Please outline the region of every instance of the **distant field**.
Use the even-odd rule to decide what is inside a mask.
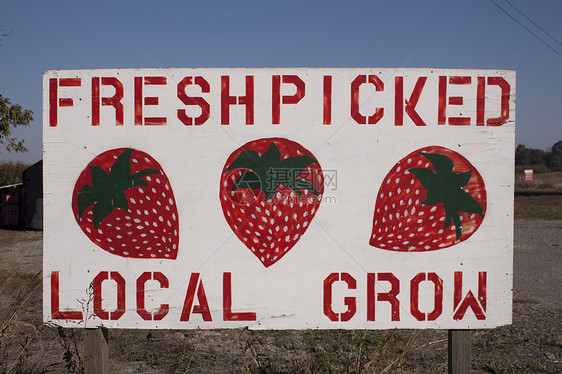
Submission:
[[[515,196],[515,217],[519,219],[541,219],[558,220],[562,219],[562,194],[557,195],[541,195],[519,196]]]
[[[530,219],[542,219],[557,220],[562,219],[562,172],[556,172],[552,173],[546,173],[534,174],[534,181],[524,181],[523,174],[516,174],[515,183],[515,218]]]
[[[560,191],[562,194],[562,172],[554,172],[552,173],[544,173],[534,174],[533,181],[524,181],[524,174],[517,173],[515,177],[515,189],[516,193],[518,192],[533,191]]]

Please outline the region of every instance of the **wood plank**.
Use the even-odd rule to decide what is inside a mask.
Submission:
[[[471,371],[471,330],[448,330],[448,374],[469,374]]]
[[[109,374],[109,358],[108,335],[108,328],[86,328],[84,332],[84,362],[85,374]]]

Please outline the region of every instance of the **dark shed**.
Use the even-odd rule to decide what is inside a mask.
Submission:
[[[22,205],[23,187],[22,182],[10,185],[0,186],[0,226],[17,226],[21,225],[22,218]]]
[[[25,227],[29,227],[33,229],[43,229],[43,179],[42,168],[43,164],[42,160],[27,168],[22,174],[23,190],[24,199],[23,210],[23,222],[19,222]]]

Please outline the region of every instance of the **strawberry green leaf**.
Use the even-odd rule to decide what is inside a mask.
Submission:
[[[458,194],[454,198],[458,206],[462,206],[463,212],[472,213],[479,214],[477,215],[483,216],[484,212],[480,204],[468,193],[461,189]]]
[[[259,162],[261,156],[255,151],[249,150],[243,152],[234,160],[232,164],[225,169],[225,171],[240,168],[248,169],[252,170]]]
[[[456,235],[456,239],[459,240],[462,234],[462,226],[460,221],[459,212],[475,213],[483,217],[484,211],[480,204],[467,192],[462,188],[469,183],[472,174],[472,170],[465,172],[453,172],[454,163],[448,156],[435,153],[423,153],[422,151],[421,155],[429,160],[433,166],[435,172],[429,169],[423,168],[413,168],[408,170],[415,175],[426,192],[426,196],[422,204],[427,205],[432,205],[443,204],[446,214],[444,228],[448,227],[452,222],[455,226]]]
[[[299,174],[308,166],[318,161],[312,157],[306,156],[298,156],[296,157],[288,158],[281,161],[280,167],[292,170],[295,175]]]
[[[162,173],[158,170],[154,169],[145,169],[141,170],[130,176],[136,181],[139,180],[144,177],[153,174],[160,174]]]
[[[107,184],[109,181],[109,175],[102,168],[94,166],[89,166],[89,168],[91,172],[93,185],[102,184],[100,185]]]
[[[153,169],[143,169],[131,175],[130,172],[131,157],[134,150],[132,149],[127,149],[122,152],[110,169],[109,176],[111,180],[110,183],[114,184],[117,191],[125,190],[132,187],[141,186],[147,186],[146,182],[140,179],[151,174],[159,174],[160,171]],[[137,182],[141,181],[141,183]]]
[[[128,210],[128,202],[125,191],[131,188],[142,186],[148,187],[147,181],[141,179],[152,174],[160,174],[161,172],[155,169],[144,169],[131,174],[131,156],[134,151],[133,149],[126,149],[119,156],[111,167],[108,174],[104,169],[97,166],[89,166],[92,178],[92,184],[84,186],[78,193],[78,214],[79,219],[89,205],[94,204],[93,213],[93,222],[96,229],[101,221],[115,209]]]
[[[124,192],[123,193],[117,194],[114,196],[113,201],[113,208],[118,209],[116,208],[120,208],[123,209],[126,213],[128,210],[128,201]]]
[[[429,191],[433,190],[436,177],[435,178],[435,173],[431,170],[430,169],[418,168],[412,168],[414,169],[409,169],[409,172],[413,173],[418,179],[419,181],[425,189]]]
[[[279,165],[281,161],[281,156],[280,152],[278,148],[272,140],[270,147],[267,150],[262,156],[260,160],[262,164],[269,165]]]
[[[472,174],[472,170],[470,170],[466,172],[457,172],[453,173],[452,172],[454,181],[453,183],[456,185],[464,186],[468,183],[470,179]]]
[[[418,152],[423,156],[429,160],[432,164],[437,174],[438,173],[448,173],[453,171],[454,165],[453,161],[449,157],[445,155],[433,153]]]
[[[456,240],[459,240],[462,234],[462,226],[458,212],[454,207],[452,207],[445,205],[446,217],[445,227],[448,227],[450,225],[451,221],[453,222],[455,226]]]
[[[117,159],[110,169],[109,176],[113,178],[119,179],[119,176],[130,175],[130,159],[134,149],[125,149]]]
[[[95,205],[93,209],[93,223],[95,228],[97,229],[102,220],[108,215],[110,214],[113,209],[111,202],[112,201],[104,200],[99,200]]]
[[[134,184],[130,187],[135,187],[139,186],[144,187],[148,187],[148,183],[146,181],[142,180],[134,180],[133,183]]]
[[[224,171],[240,168],[248,170],[233,184],[233,190],[240,188],[260,189],[265,193],[265,200],[270,199],[275,193],[280,185],[283,185],[294,190],[300,196],[301,192],[301,188],[308,189],[313,193],[318,196],[318,192],[314,186],[297,177],[308,166],[316,162],[315,158],[307,156],[288,157],[282,160],[280,151],[273,140],[268,148],[261,157],[257,152],[249,150],[241,153]]]
[[[89,205],[93,203],[97,200],[95,195],[94,190],[92,185],[85,185],[78,193],[77,201],[78,205],[78,218],[80,218],[85,210]]]
[[[237,179],[233,185],[232,190],[235,190],[240,188],[257,189],[261,189],[261,182],[258,175],[253,172],[248,172],[243,174]]]

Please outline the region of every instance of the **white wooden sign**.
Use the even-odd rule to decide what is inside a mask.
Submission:
[[[139,69],[46,71],[44,75],[44,321],[67,327],[162,328],[349,329],[428,328],[459,329],[487,328],[511,323],[512,292],[515,71],[498,70],[414,69],[290,69]]]

